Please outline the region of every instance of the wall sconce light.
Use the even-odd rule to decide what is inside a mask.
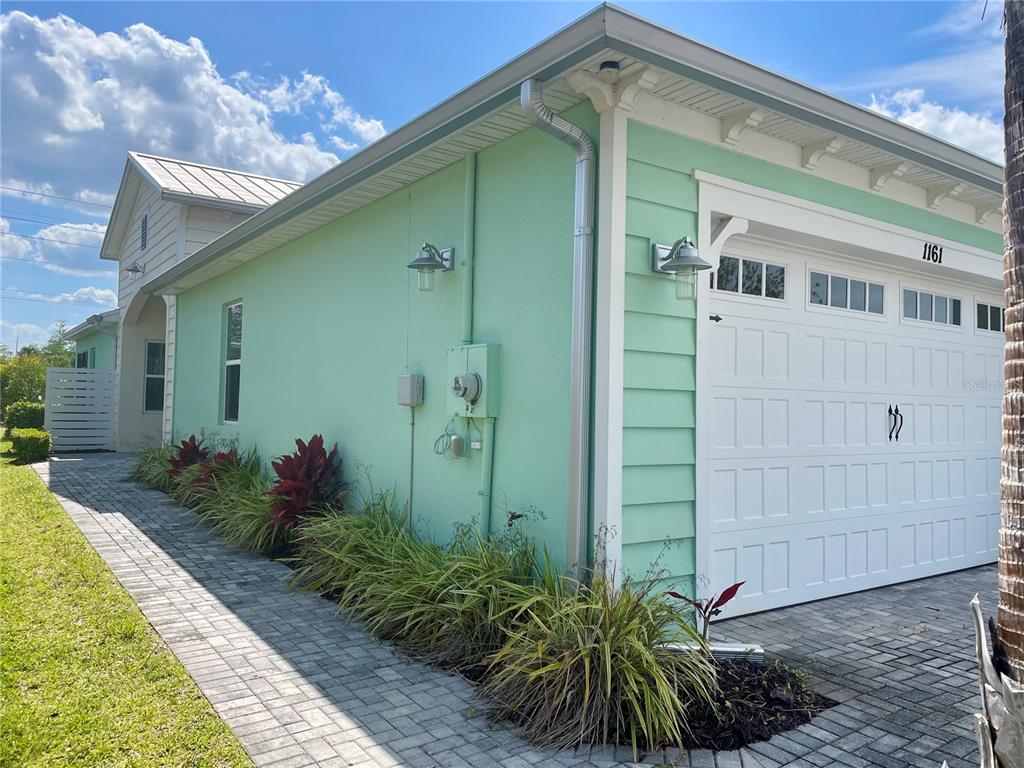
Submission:
[[[144,272],[144,267],[137,262],[138,261],[134,261],[125,267],[126,272],[133,275],[140,274]]]
[[[406,266],[411,269],[416,270],[418,274],[418,290],[425,292],[433,291],[435,286],[435,272],[452,270],[454,265],[454,248],[439,250],[433,245],[429,243],[424,243],[419,250],[417,257]]]
[[[711,267],[711,265],[700,258],[695,244],[687,237],[683,237],[670,246],[655,244],[652,248],[652,272],[675,275],[676,283],[676,299],[681,300],[696,300],[697,272]]]

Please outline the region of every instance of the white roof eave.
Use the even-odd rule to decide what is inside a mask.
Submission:
[[[603,51],[616,52],[681,75],[772,110],[894,154],[989,191],[1001,194],[1003,166],[866,109],[855,105],[678,34],[613,6],[602,5],[429,111],[372,144],[151,279],[141,289],[149,293],[169,293],[189,286],[186,278],[260,236],[439,141],[464,126],[517,100],[520,83],[534,76],[544,81],[568,72],[588,58]]]

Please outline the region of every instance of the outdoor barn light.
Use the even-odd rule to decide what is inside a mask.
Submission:
[[[416,258],[408,264],[408,268],[416,270],[418,274],[418,290],[425,292],[433,291],[435,286],[435,278],[434,273],[438,271],[449,271],[453,268],[454,260],[454,249],[448,248],[440,251],[433,245],[425,242],[421,247]]]
[[[144,272],[144,267],[137,262],[138,261],[134,261],[125,267],[125,271],[131,274],[140,274]]]
[[[698,271],[710,268],[711,265],[700,258],[696,247],[692,240],[685,236],[675,242],[671,247],[655,244],[652,249],[652,271],[657,272],[676,275],[676,298],[680,300],[691,300],[696,299],[696,276]]]

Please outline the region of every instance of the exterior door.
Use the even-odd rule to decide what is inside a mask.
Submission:
[[[705,559],[710,592],[746,580],[730,616],[797,603],[986,563],[995,560],[999,517],[1000,421],[1003,340],[999,294],[851,258],[786,248],[745,238],[726,252],[710,293],[709,314],[722,319],[710,322],[704,364],[708,366],[701,415],[709,419],[701,493],[707,494]],[[979,311],[992,318],[980,328]]]

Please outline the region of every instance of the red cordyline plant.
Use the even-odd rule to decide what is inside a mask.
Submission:
[[[702,636],[705,642],[708,642],[711,618],[721,613],[721,609],[734,598],[745,581],[741,581],[728,587],[719,595],[713,595],[706,599],[691,598],[674,591],[667,591],[668,595],[684,602],[693,607],[702,620]]]
[[[295,440],[297,448],[294,453],[280,457],[271,464],[279,479],[267,493],[279,497],[272,505],[274,523],[286,529],[292,527],[304,513],[311,509],[322,508],[337,500],[342,487],[341,478],[341,461],[336,443],[329,455],[325,450],[323,436],[318,434],[312,437],[308,444],[300,439]]]
[[[196,486],[205,486],[209,485],[214,475],[222,469],[232,466],[237,465],[239,459],[237,450],[233,447],[226,451],[220,451],[214,454],[212,462],[204,465],[202,475],[194,481]]]
[[[187,467],[208,461],[210,453],[208,449],[204,446],[205,438],[198,438],[193,434],[181,442],[177,449],[177,453],[169,459],[169,465],[168,474],[173,477],[178,475]]]

